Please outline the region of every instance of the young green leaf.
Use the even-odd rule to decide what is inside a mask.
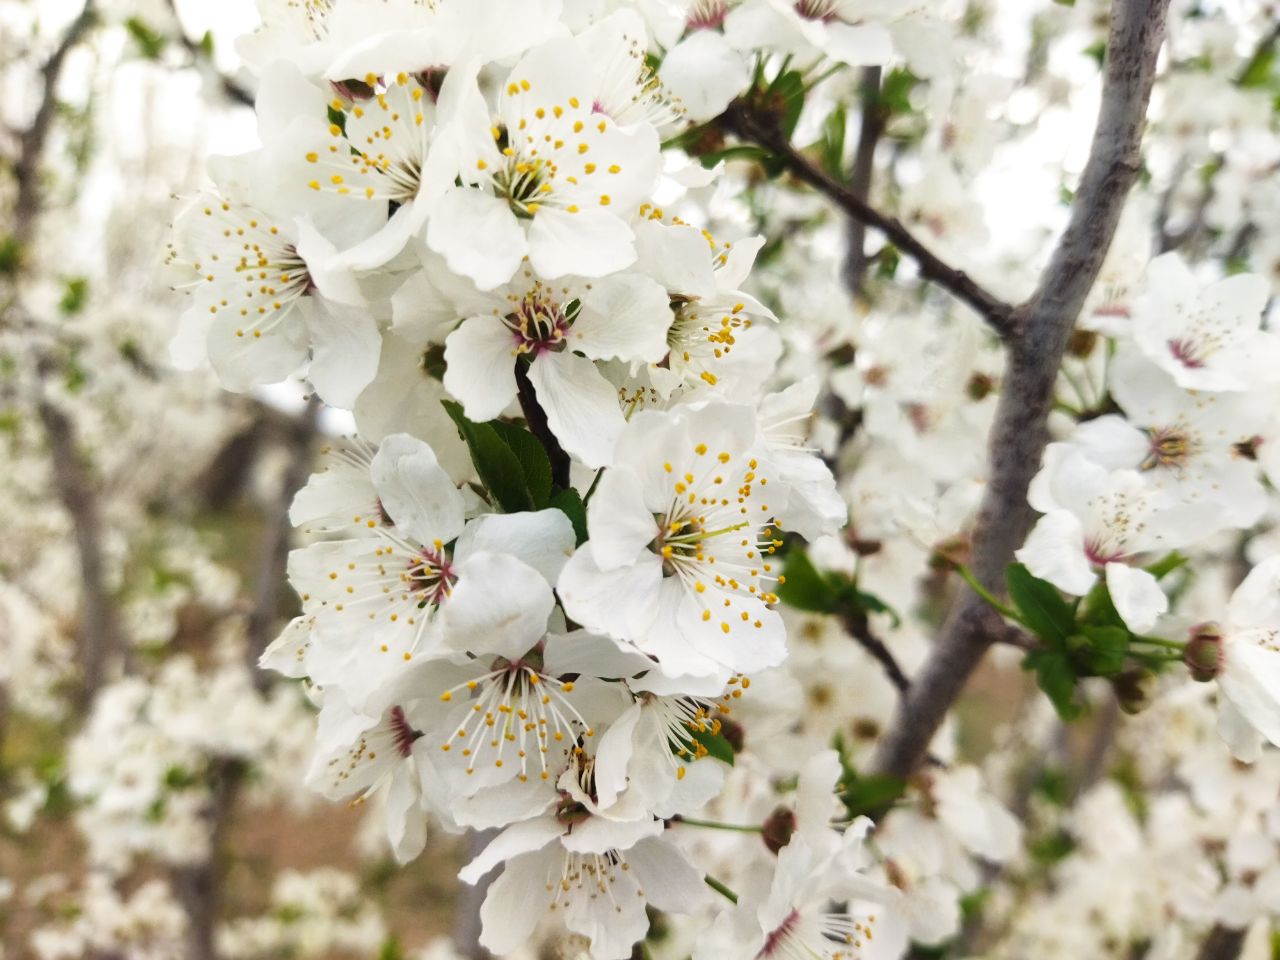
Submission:
[[[473,423],[466,418],[460,405],[452,401],[444,400],[443,406],[458,427],[461,436],[468,448],[479,478],[496,506],[509,513],[535,509],[521,460],[490,423],[480,424]]]
[[[1015,563],[1006,567],[1006,580],[1011,600],[1029,627],[1037,634],[1056,648],[1060,648],[1074,631],[1074,613],[1054,586],[1033,576],[1023,564]]]

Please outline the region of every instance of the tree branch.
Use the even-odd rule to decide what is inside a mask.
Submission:
[[[880,101],[881,67],[864,67],[861,83],[862,112],[859,137],[848,188],[854,195],[865,201],[869,198],[874,166],[874,160],[877,144],[886,124],[886,113]],[[846,231],[847,245],[843,274],[846,289],[853,294],[861,293],[869,261],[865,252],[866,224],[858,218],[850,217]]]
[[[1211,929],[1197,954],[1197,960],[1236,960],[1242,952],[1247,931],[1243,929],[1234,929],[1218,924]]]
[[[122,645],[122,637],[116,609],[107,584],[106,571],[101,542],[101,522],[96,489],[89,476],[76,442],[74,425],[69,417],[42,394],[37,403],[37,411],[47,435],[53,469],[53,480],[61,505],[70,517],[78,553],[82,594],[77,652],[81,672],[80,705],[86,708],[104,681],[108,660]]]
[[[1026,499],[1030,479],[1038,469],[1048,438],[1047,424],[1058,372],[1071,331],[1111,243],[1126,198],[1140,168],[1140,146],[1169,0],[1114,0],[1101,105],[1090,153],[1067,225],[1030,301],[1017,309],[1022,321],[1009,343],[1000,400],[990,438],[990,474],[973,536],[973,571],[988,589],[999,590],[1004,569],[1030,529],[1033,514]],[[877,772],[905,777],[921,762],[929,743],[995,637],[1004,635],[1000,618],[971,590],[965,588],[942,627],[931,655],[917,676],[876,756]]]
[[[213,68],[217,81],[225,96],[234,103],[250,107],[255,106],[255,97],[253,93],[242,86],[232,78]],[[191,55],[194,62],[198,64],[208,56],[208,51],[199,43],[195,41],[187,34],[175,0],[169,0],[169,6],[177,26],[178,39]]]
[[[41,70],[43,89],[42,97],[31,124],[21,135],[19,145],[20,153],[12,169],[17,189],[13,207],[12,236],[22,248],[30,241],[36,217],[42,204],[42,193],[39,180],[39,170],[48,136],[57,111],[56,88],[69,52],[81,42],[96,18],[93,0],[87,0],[81,12],[71,24]]]
[[[897,218],[887,217],[873,208],[849,186],[838,182],[794,148],[778,126],[773,115],[753,105],[749,100],[741,98],[732,102],[718,120],[721,126],[742,140],[759,145],[784,162],[791,175],[820,191],[835,203],[851,218],[883,233],[896,248],[916,262],[921,276],[938,284],[973,309],[1006,340],[1013,335],[1015,324],[1014,309],[981,286],[965,273],[945,263],[912,234]]]
[[[905,695],[910,685],[910,681],[893,654],[882,640],[872,632],[866,613],[859,609],[853,609],[844,614],[841,619],[846,630],[883,668],[888,678],[901,694]]]

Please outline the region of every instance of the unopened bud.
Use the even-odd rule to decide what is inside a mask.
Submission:
[[[1150,671],[1139,667],[1122,672],[1112,679],[1111,683],[1120,708],[1127,714],[1136,715],[1150,706],[1154,698],[1155,675]]]
[[[745,732],[743,726],[724,715],[719,718],[720,727],[719,732],[728,743],[735,755],[741,753],[744,748]]]
[[[788,844],[796,828],[796,818],[794,812],[787,807],[779,806],[766,819],[762,826],[762,839],[767,848],[776,855],[782,848]]]
[[[1099,340],[1099,335],[1096,331],[1080,329],[1074,329],[1068,342],[1067,353],[1074,357],[1082,359],[1088,358],[1093,352]]]
[[[1220,675],[1225,661],[1222,631],[1218,624],[1210,622],[1194,627],[1191,632],[1191,637],[1184,649],[1183,659],[1193,679],[1200,682],[1208,682]]]
[[[995,388],[996,384],[994,378],[987,374],[975,371],[966,383],[966,394],[971,400],[978,402],[986,398]]]

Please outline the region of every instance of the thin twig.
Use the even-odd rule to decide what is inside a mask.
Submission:
[[[855,609],[842,616],[841,620],[846,630],[883,668],[888,678],[900,693],[905,695],[910,685],[909,679],[886,644],[871,630],[868,618],[864,611]]]
[[[1015,326],[1014,307],[992,294],[963,272],[944,262],[919,240],[896,218],[886,216],[873,208],[850,187],[837,181],[793,147],[778,125],[776,117],[746,98],[732,102],[718,121],[722,127],[746,142],[757,144],[782,161],[793,176],[815,188],[834,202],[849,216],[883,233],[896,248],[916,262],[921,276],[939,285],[972,308],[1005,339],[1012,337]]]
[[[212,68],[219,86],[227,98],[235,103],[250,107],[255,106],[255,97],[253,93],[242,86],[236,80]],[[178,39],[191,55],[195,63],[199,64],[202,60],[209,59],[209,51],[187,34],[175,0],[169,0],[169,6],[177,26]]]
[[[1140,169],[1140,146],[1169,0],[1114,0],[1105,68],[1102,101],[1091,149],[1068,224],[1030,301],[1017,310],[1023,320],[1008,346],[1000,400],[990,438],[990,475],[973,536],[973,571],[988,589],[998,591],[1005,567],[1029,530],[1034,516],[1026,500],[1030,479],[1038,469],[1048,438],[1047,426],[1057,376],[1071,331],[1113,238],[1123,205]],[[875,766],[879,773],[906,777],[919,765],[932,738],[996,636],[1005,632],[999,617],[971,589],[965,589],[945,621],[929,658],[917,673],[877,754]]]

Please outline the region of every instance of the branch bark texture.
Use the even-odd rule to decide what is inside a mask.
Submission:
[[[1039,467],[1048,438],[1047,423],[1059,369],[1071,331],[1110,246],[1126,198],[1140,170],[1140,147],[1157,58],[1163,40],[1169,0],[1114,0],[1101,105],[1090,152],[1069,221],[1031,299],[1017,309],[1016,333],[1009,337],[1002,389],[991,436],[989,480],[974,532],[972,570],[988,589],[1000,591],[1003,571],[1030,528],[1033,515],[1026,499],[1029,482]],[[1002,627],[999,616],[971,591],[965,589],[945,622],[931,654],[914,681],[876,757],[876,768],[882,773],[905,777],[920,763],[935,732]]]

